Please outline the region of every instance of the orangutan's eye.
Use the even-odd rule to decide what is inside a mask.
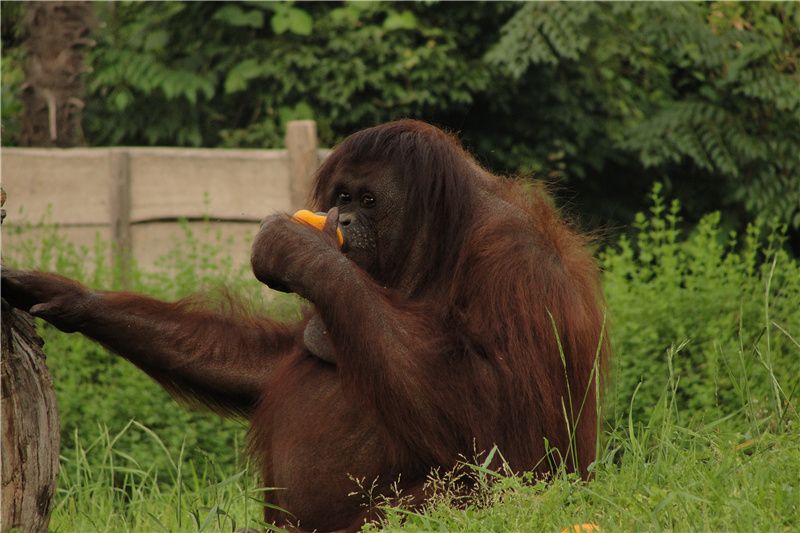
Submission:
[[[345,191],[341,191],[340,193],[339,191],[337,198],[338,204],[346,204],[350,203],[351,199],[351,195],[347,192]]]
[[[366,193],[361,196],[361,204],[363,207],[370,208],[374,206],[375,204],[375,199],[373,195],[369,193]]]

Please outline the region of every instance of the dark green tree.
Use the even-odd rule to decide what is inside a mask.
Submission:
[[[311,117],[318,121],[322,143],[332,144],[352,130],[399,117],[411,116],[435,120],[443,111],[467,113],[476,96],[491,87],[493,69],[481,60],[490,40],[477,47],[468,40],[480,37],[482,23],[497,30],[513,9],[505,5],[484,5],[477,11],[472,6],[374,3],[345,3],[297,4],[256,2],[200,3],[112,3],[97,7],[106,24],[93,59],[94,73],[89,86],[96,98],[90,107],[87,126],[97,144],[158,144],[264,147],[281,145],[286,120]]]
[[[569,178],[596,180],[585,189],[611,188],[617,192],[629,184],[637,191],[654,179],[665,180],[683,200],[694,217],[711,208],[746,209],[749,216],[761,214],[800,226],[800,5],[793,3],[624,3],[602,4],[532,3],[524,5],[503,27],[503,35],[486,59],[499,66],[551,110],[540,125],[563,149],[564,171]]]

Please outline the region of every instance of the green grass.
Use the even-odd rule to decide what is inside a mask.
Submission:
[[[794,431],[779,435],[765,433],[751,440],[739,433],[710,428],[694,430],[670,424],[650,438],[643,427],[632,435],[621,432],[613,435],[614,448],[606,453],[591,482],[581,483],[563,475],[548,483],[528,483],[518,478],[503,478],[488,487],[479,499],[488,505],[459,510],[442,503],[421,515],[392,510],[386,530],[431,531],[560,531],[572,523],[595,522],[607,531],[796,531],[800,524],[800,433]],[[231,531],[241,526],[260,527],[261,505],[256,481],[248,470],[197,473],[194,469],[156,473],[107,442],[101,443],[104,462],[92,464],[81,454],[63,458],[56,508],[51,519],[51,531]]]
[[[474,467],[480,487],[467,508],[454,508],[446,491],[424,514],[389,508],[386,530],[427,531],[560,531],[571,524],[593,522],[608,531],[796,531],[800,524],[800,430],[796,411],[781,415],[764,407],[757,407],[761,418],[754,420],[743,410],[700,425],[679,423],[684,414],[676,410],[677,375],[645,423],[628,419],[627,423],[607,429],[592,482],[581,482],[563,472],[548,482],[491,473],[478,466]],[[63,457],[56,506],[51,523],[52,531],[230,531],[241,526],[262,527],[259,483],[248,466],[216,467],[211,463],[182,465],[183,448],[169,450],[152,431],[133,422],[123,432],[134,432],[157,443],[170,466],[156,470],[149,457],[134,457],[118,446],[119,436],[106,433],[86,447],[77,442],[71,455]]]
[[[235,468],[215,466],[212,462],[184,462],[183,456],[187,448],[169,449],[157,435],[145,426],[133,421],[113,436],[105,430],[94,442],[85,443],[76,436],[71,453],[62,457],[55,508],[51,518],[50,530],[68,532],[111,531],[232,531],[246,524],[256,528],[261,524],[262,504],[259,498],[261,490],[247,465]],[[152,457],[136,457],[118,443],[129,432],[153,441],[162,451],[167,467],[157,468]],[[231,455],[242,450],[232,449]]]
[[[586,483],[560,472],[552,481],[544,482],[517,477],[502,477],[481,470],[486,477],[497,476],[496,483],[486,484],[478,496],[479,505],[461,511],[448,504],[447,497],[423,513],[392,512],[385,530],[424,531],[561,531],[572,524],[595,523],[604,531],[796,531],[800,525],[800,435],[796,410],[792,410],[789,422],[784,413],[761,411],[762,418],[754,421],[742,410],[703,424],[681,424],[682,414],[677,409],[678,377],[665,367],[670,383],[648,421],[637,423],[630,416],[626,424],[606,429],[603,448],[593,469],[594,478]],[[679,347],[670,350],[670,360],[679,353]],[[636,412],[632,404],[629,413]]]
[[[517,479],[503,480],[492,490],[492,506],[461,511],[442,505],[424,514],[408,516],[404,525],[400,525],[400,513],[396,513],[388,530],[425,531],[561,531],[573,523],[596,523],[605,531],[796,531],[800,522],[797,493],[800,476],[800,447],[796,435],[766,435],[745,451],[736,451],[736,435],[693,431],[673,425],[660,442],[639,449],[644,443],[637,440],[619,440],[620,463],[598,467],[595,481],[582,484],[563,477],[549,483],[523,484]]]
[[[784,252],[782,227],[754,223],[741,238],[721,231],[718,215],[710,214],[688,233],[681,230],[678,205],[667,206],[655,190],[650,213],[637,218],[634,234],[600,250],[609,312],[609,330],[614,348],[613,367],[602,412],[603,425],[593,480],[583,483],[562,472],[546,482],[487,472],[478,465],[473,468],[479,487],[468,506],[455,506],[447,490],[423,514],[389,508],[385,529],[419,531],[560,531],[572,524],[594,522],[607,531],[800,531],[800,419],[797,411],[800,377],[800,261]],[[228,531],[244,527],[262,528],[262,493],[255,470],[243,455],[245,425],[181,408],[139,370],[78,335],[66,335],[40,324],[57,395],[62,425],[62,459],[51,529],[60,532],[119,531]],[[132,270],[133,289],[169,300],[224,284],[265,313],[287,318],[297,316],[298,300],[285,297],[263,304],[259,287],[248,272],[234,269],[225,244],[210,228],[198,236],[188,231],[152,273]],[[118,288],[120,276],[106,265],[108,246],[99,241],[92,249],[75,249],[53,228],[44,228],[33,240],[14,235],[15,247],[4,246],[4,260],[28,268],[55,270],[99,288]]]

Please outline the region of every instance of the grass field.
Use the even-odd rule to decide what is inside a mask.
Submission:
[[[563,474],[548,482],[499,475],[474,466],[477,477],[484,482],[466,509],[452,506],[447,493],[425,513],[410,513],[400,509],[389,509],[385,529],[411,531],[560,531],[571,524],[592,522],[600,525],[603,531],[797,531],[800,526],[800,433],[795,412],[779,420],[774,412],[753,405],[759,419],[751,420],[745,409],[695,427],[675,406],[674,390],[667,389],[648,423],[629,422],[606,430],[600,458],[594,468],[595,479],[585,483]],[[77,444],[72,455],[63,458],[57,502],[51,525],[52,531],[231,531],[244,526],[265,527],[261,520],[260,490],[253,472],[246,467],[214,467],[213,462],[183,468],[180,449],[169,451],[152,431],[134,422],[124,429],[157,442],[171,467],[160,471],[147,467],[147,457],[133,457],[116,446],[116,435],[106,434],[86,449]]]

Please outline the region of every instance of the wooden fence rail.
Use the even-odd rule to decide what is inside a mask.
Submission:
[[[186,219],[192,227],[208,217],[224,236],[234,238],[235,245],[232,251],[246,261],[249,256],[249,242],[263,216],[276,211],[290,211],[303,207],[309,196],[313,173],[329,151],[318,148],[315,122],[295,121],[288,124],[285,150],[150,148],[130,147],[57,149],[21,148],[3,148],[0,167],[3,186],[8,195],[6,207],[8,218],[4,227],[4,246],[13,244],[16,237],[9,227],[23,222],[37,223],[43,220],[59,224],[67,238],[78,245],[91,245],[97,235],[114,244],[115,257],[133,257],[144,268],[150,268],[159,257],[170,249],[181,234],[177,220]]]

